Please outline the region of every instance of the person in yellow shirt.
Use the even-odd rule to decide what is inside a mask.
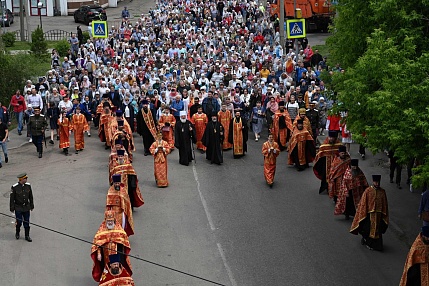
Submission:
[[[261,78],[263,78],[267,79],[270,73],[270,70],[266,67],[268,66],[263,66],[263,67],[260,71]]]

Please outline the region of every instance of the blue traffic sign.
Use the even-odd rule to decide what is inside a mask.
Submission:
[[[305,21],[305,19],[290,19],[292,20],[287,20],[286,27],[287,34],[288,38],[302,38],[306,36]]]
[[[108,34],[107,21],[92,21],[92,33],[94,38],[107,38],[108,36]]]

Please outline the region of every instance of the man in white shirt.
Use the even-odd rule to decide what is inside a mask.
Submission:
[[[34,88],[32,88],[31,91],[31,95],[28,96],[27,103],[32,105],[33,109],[35,107],[39,107],[42,111],[43,107],[43,101],[41,95],[37,93],[36,89]]]

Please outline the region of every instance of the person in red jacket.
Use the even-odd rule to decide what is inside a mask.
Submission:
[[[257,43],[259,42],[263,43],[265,40],[264,36],[259,32],[258,32],[256,36],[255,36],[253,40],[255,42],[253,43]]]
[[[26,104],[25,98],[21,95],[20,90],[17,90],[15,95],[12,96],[10,103],[11,106],[13,106],[13,110],[17,119],[18,123],[18,134],[20,135],[22,134],[23,124],[23,119],[24,111],[27,109]]]
[[[340,130],[340,126],[341,116],[338,114],[330,114],[329,116],[328,114],[326,125],[326,130],[331,131],[335,131],[338,133],[336,134],[341,134]]]

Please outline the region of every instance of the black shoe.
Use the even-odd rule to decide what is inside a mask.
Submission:
[[[42,154],[43,153],[39,152],[38,158],[42,158]]]
[[[9,159],[8,161],[8,157],[5,157],[5,163],[8,163]]]
[[[397,188],[399,189],[403,189],[402,188],[400,184],[397,184]]]
[[[50,144],[54,144],[54,142],[52,139],[50,140],[49,141]]]
[[[25,228],[25,240],[29,242],[32,242],[32,240],[30,236],[29,235],[30,228]]]
[[[144,154],[144,156],[148,156],[149,154],[150,153],[145,151]]]
[[[75,154],[78,154],[78,151],[76,149]]]
[[[109,146],[105,145],[105,150],[109,149]]]
[[[16,227],[16,231],[15,238],[18,240],[20,237],[20,228],[18,227]]]
[[[22,134],[22,132],[20,131],[18,131],[18,135],[21,136]]]
[[[393,179],[390,179],[390,183],[394,183]]]
[[[362,157],[362,160],[365,160],[365,155],[360,156]]]
[[[57,142],[58,141],[60,140],[60,136],[58,134],[56,137]]]
[[[0,162],[0,168],[2,168],[2,164]]]
[[[273,183],[268,185],[270,186],[268,187],[272,188],[273,187]]]
[[[345,215],[345,220],[349,220],[350,219],[349,215]]]

